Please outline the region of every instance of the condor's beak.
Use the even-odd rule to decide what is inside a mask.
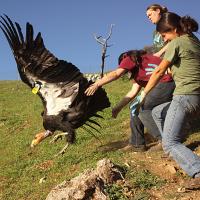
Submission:
[[[51,134],[55,133],[48,130],[41,132],[35,135],[35,137],[32,141],[31,143],[31,147],[34,147],[47,137],[53,135]]]
[[[34,139],[32,140],[31,145],[32,148],[36,146],[38,144],[43,140],[45,139],[45,132],[41,132],[37,134],[36,134]]]

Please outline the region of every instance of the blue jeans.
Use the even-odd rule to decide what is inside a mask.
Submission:
[[[144,131],[144,127],[146,127],[148,131],[152,136],[158,140],[161,140],[161,134],[157,126],[156,125],[154,120],[152,116],[152,109],[158,105],[162,104],[163,103],[168,102],[172,100],[172,96],[175,86],[174,82],[172,81],[173,82],[169,82],[159,83],[147,96],[144,104],[142,107],[139,112],[139,116],[135,116],[130,118],[131,135],[129,143],[135,146],[144,145],[145,145]]]
[[[200,157],[193,153],[193,151],[188,148],[182,143],[186,138],[190,132],[188,129],[188,122],[195,118],[200,118],[200,95],[175,95],[171,103],[166,103],[158,106],[153,109],[152,114],[155,121],[162,135],[162,143],[164,151],[170,155],[189,176],[194,177],[194,175],[200,172]]]

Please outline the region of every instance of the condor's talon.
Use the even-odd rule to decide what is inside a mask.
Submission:
[[[54,156],[56,157],[60,155],[63,155],[68,147],[69,145],[69,143],[67,143],[60,152],[59,152]]]
[[[63,134],[62,136],[62,134],[58,134],[55,136],[54,137],[50,142],[50,143],[54,143],[57,142],[58,139],[62,139]]]
[[[57,142],[58,139],[62,139],[62,136],[65,136],[69,133],[61,133],[59,134],[58,134],[55,136],[54,137],[50,142],[50,143],[54,143]]]

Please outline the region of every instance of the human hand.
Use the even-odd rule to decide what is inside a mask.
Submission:
[[[155,53],[154,52],[153,56],[160,57],[161,57],[162,54],[159,52]]]
[[[138,97],[130,104],[130,110],[131,116],[137,116],[139,113],[139,109],[138,108],[139,104]]]
[[[96,83],[98,82],[96,82],[92,84],[85,90],[85,94],[88,96],[90,96],[94,94],[98,88],[100,86]]]
[[[143,90],[139,96],[138,95],[134,102],[130,104],[130,111],[132,116],[138,116],[140,108],[144,103],[146,95],[146,94]]]

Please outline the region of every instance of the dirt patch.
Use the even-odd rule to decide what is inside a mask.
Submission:
[[[148,170],[159,177],[164,180],[166,180],[166,184],[160,188],[159,189],[153,188],[147,192],[151,195],[150,199],[155,200],[153,199],[162,200],[167,200],[171,199],[176,200],[200,200],[200,190],[196,190],[186,191],[184,190],[183,185],[184,181],[188,179],[189,178],[177,165],[172,159],[166,158],[162,158],[163,152],[164,151],[154,152],[150,152],[146,151],[148,152],[132,152],[126,153],[125,158],[126,156],[125,161],[130,168],[135,167],[136,165],[142,169],[146,169]]]
[[[149,200],[171,200],[169,199],[176,200],[200,200],[200,190],[185,191],[183,187],[183,183],[189,178],[185,173],[176,163],[173,159],[165,155],[163,151],[159,151],[155,152],[145,151],[147,152],[124,152],[124,165],[128,166],[129,170],[133,170],[136,168],[143,170],[145,169],[150,171],[153,174],[166,181],[166,184],[160,188],[153,188],[147,191],[150,195]],[[99,147],[99,150],[103,152],[119,150],[128,144],[128,139],[124,139],[126,140],[108,143]],[[152,147],[152,142],[156,142],[148,135],[146,135],[148,143],[147,146]],[[200,147],[194,149],[196,154],[200,155]]]

